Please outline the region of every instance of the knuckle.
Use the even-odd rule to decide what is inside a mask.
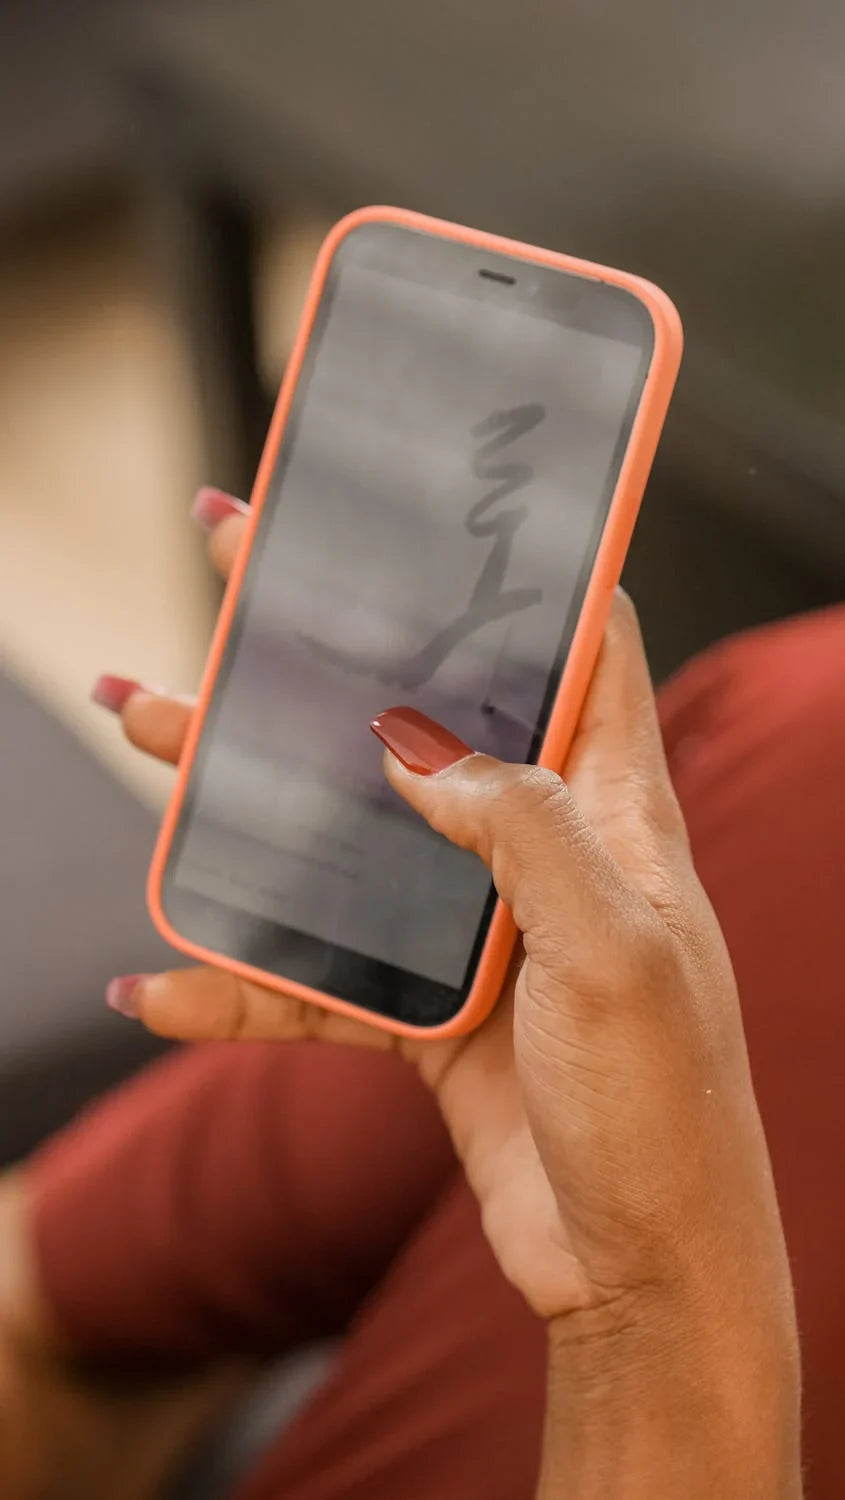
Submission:
[[[557,822],[560,818],[569,815],[573,806],[571,795],[568,788],[559,775],[547,768],[531,766],[518,768],[518,772],[504,790],[501,798],[504,811],[519,822],[544,820]]]
[[[324,1039],[329,1016],[329,1012],[306,1000],[298,1000],[296,1003],[297,1009],[296,1013],[297,1027],[305,1041],[319,1041]]]
[[[236,978],[230,993],[230,1003],[223,1030],[223,1040],[240,1041],[248,1037],[250,1029],[251,1001],[251,992],[253,987],[249,982]]]
[[[532,934],[532,938],[551,940],[559,930],[560,920],[556,893],[569,854],[582,835],[581,823],[568,788],[559,776],[550,770],[538,767],[514,767],[499,795],[493,834],[491,868],[497,888],[508,904],[521,931]]]

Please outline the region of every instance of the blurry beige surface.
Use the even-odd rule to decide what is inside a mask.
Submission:
[[[187,517],[196,484],[215,480],[204,471],[199,421],[186,349],[166,300],[158,296],[128,223],[116,210],[0,249],[0,663],[55,709],[107,764],[147,800],[160,805],[172,775],[123,743],[112,716],[87,701],[91,683],[103,671],[191,692],[198,679],[213,622],[215,593],[201,538]],[[261,239],[256,284],[261,365],[271,388],[281,375],[318,244],[327,226],[304,211],[283,229],[269,226]]]
[[[200,476],[198,430],[184,350],[146,283],[127,228],[118,217],[0,250],[0,575],[0,659],[6,668],[32,686],[109,764],[147,799],[160,800],[169,781],[169,774],[123,744],[111,716],[87,702],[92,681],[102,670],[190,689],[200,669],[212,617],[212,590],[201,548],[186,516],[191,494]]]
[[[314,264],[322,242],[332,223],[307,207],[300,207],[281,224],[268,224],[259,237],[255,275],[256,326],[259,365],[268,389],[275,390],[279,385],[294,338]]]

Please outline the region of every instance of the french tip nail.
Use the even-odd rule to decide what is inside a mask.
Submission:
[[[137,974],[113,978],[106,987],[105,998],[107,1006],[117,1013],[130,1018],[137,1018],[139,1014],[137,1002],[137,994],[138,986],[145,976]]]
[[[242,516],[248,514],[248,507],[239,499],[223,491],[211,486],[203,486],[197,491],[191,507],[190,514],[193,521],[205,530],[211,531],[226,518],[233,515]]]
[[[114,713],[120,713],[128,700],[136,692],[142,690],[142,684],[135,680],[107,674],[97,678],[90,692],[90,701]]]

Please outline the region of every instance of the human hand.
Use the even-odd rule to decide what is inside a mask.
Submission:
[[[388,751],[384,769],[393,786],[433,827],[484,860],[524,939],[500,1002],[486,1023],[470,1036],[438,1042],[403,1041],[210,968],[141,977],[130,991],[132,1009],[154,1032],[177,1037],[314,1037],[401,1050],[433,1088],[481,1209],[485,1232],[503,1271],[550,1326],[553,1369],[576,1404],[583,1391],[579,1368],[588,1350],[588,1389],[617,1387],[621,1370],[638,1369],[640,1385],[626,1392],[635,1404],[643,1387],[673,1409],[671,1447],[685,1413],[698,1408],[710,1429],[729,1419],[733,1448],[757,1451],[756,1434],[781,1424],[789,1448],[797,1386],[791,1295],[768,1159],[750,1080],[735,985],[718,926],[697,879],[662,751],[651,689],[633,609],[621,597],[616,603],[563,780],[551,772],[500,763],[467,750],[433,775],[413,773]],[[191,706],[139,690],[127,695],[121,712],[130,739],[167,759],[177,758]],[[224,572],[238,542],[242,519],[232,512],[212,529],[212,549]],[[384,739],[402,751],[403,720],[385,715]],[[432,765],[444,765],[437,725],[422,729],[428,735]],[[781,1494],[749,1485],[723,1494]],[[790,1468],[780,1451],[765,1476]]]

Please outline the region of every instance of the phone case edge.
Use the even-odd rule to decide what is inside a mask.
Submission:
[[[402,1036],[431,1040],[464,1034],[478,1027],[495,1005],[508,968],[517,934],[509,911],[498,900],[468,997],[458,1014],[438,1027],[419,1027],[377,1015],[331,995],[271,974],[191,942],[172,926],[163,909],[161,887],[172,840],[239,593],[331,261],[341,241],[362,223],[389,222],[455,239],[490,252],[504,253],[622,286],[647,306],[655,332],[651,362],[570,649],[537,763],[562,772],[584,702],[671,397],[681,357],[683,338],[679,314],[664,291],[635,275],[410,211],[378,205],[356,210],[333,225],[318,253],[298,329],[270,424],[251,497],[251,516],[224,593],[173,788],[155,844],[147,884],[147,904],[155,928],[172,947],[192,958],[232,972],[239,977]]]

